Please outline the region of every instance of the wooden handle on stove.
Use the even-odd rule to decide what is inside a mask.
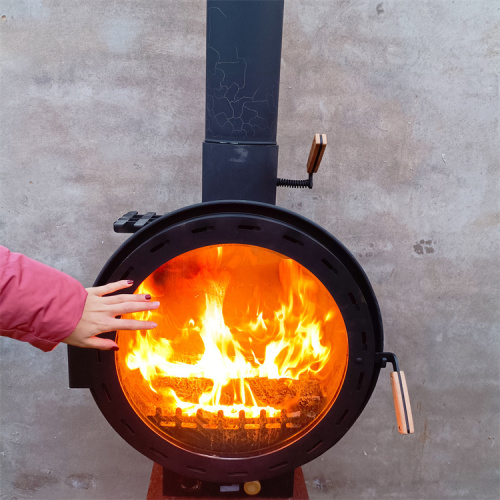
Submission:
[[[398,377],[398,372],[391,372],[391,382],[394,402],[397,421],[398,429],[401,434],[410,434],[414,433],[414,426],[410,402],[406,380],[404,372],[400,371]]]
[[[327,138],[326,134],[315,134],[312,144],[309,156],[307,163],[307,171],[310,175],[317,172],[325,150],[327,145]]]

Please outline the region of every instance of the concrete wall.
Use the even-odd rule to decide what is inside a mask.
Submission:
[[[497,498],[499,494],[499,372],[498,321],[499,123],[500,13],[497,3],[489,0],[443,2],[438,0],[403,1],[287,0],[285,11],[279,129],[280,177],[302,177],[313,132],[327,132],[330,144],[313,191],[279,190],[278,203],[323,225],[354,253],[369,275],[383,311],[387,349],[397,352],[409,382],[416,427],[415,436],[403,437],[397,434],[388,371],[383,372],[372,399],[352,430],[326,454],[303,468],[312,499],[405,498]],[[64,271],[90,286],[105,261],[125,238],[112,232],[112,222],[128,210],[166,212],[201,201],[201,147],[204,131],[204,84],[205,6],[201,0],[106,1],[4,0],[0,4],[1,61],[0,242]],[[9,339],[1,339],[1,499],[144,499],[152,463],[130,447],[109,427],[86,390],[68,390],[65,347],[48,354]]]

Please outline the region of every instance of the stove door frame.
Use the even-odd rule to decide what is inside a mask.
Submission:
[[[241,482],[272,477],[301,466],[325,452],[345,435],[362,411],[370,398],[377,381],[380,369],[376,354],[383,351],[383,336],[381,315],[373,290],[362,268],[344,246],[324,229],[307,219],[287,210],[263,203],[238,201],[204,203],[185,208],[163,216],[134,234],[117,250],[104,267],[95,282],[95,286],[122,279],[134,279],[135,285],[126,292],[131,293],[150,274],[168,260],[193,249],[216,244],[245,244],[261,246],[288,256],[306,267],[325,285],[340,309],[347,329],[349,346],[349,358],[345,379],[337,398],[327,413],[304,435],[289,440],[281,448],[251,456],[222,457],[191,451],[174,445],[148,427],[129,404],[118,380],[114,352],[90,350],[68,346],[70,387],[89,388],[100,410],[115,430],[133,447],[164,467],[182,475],[204,480]],[[103,335],[114,339],[116,331]]]

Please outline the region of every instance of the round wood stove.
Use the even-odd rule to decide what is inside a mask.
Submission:
[[[159,218],[130,237],[109,260],[96,281],[96,285],[122,279],[134,279],[135,293],[149,293],[162,304],[159,310],[148,313],[159,326],[155,330],[111,333],[121,349],[115,353],[70,348],[70,373],[72,387],[89,387],[98,406],[115,430],[139,451],[166,468],[186,476],[213,481],[244,481],[267,478],[289,471],[325,452],[349,430],[369,399],[379,375],[383,346],[382,323],[375,296],[363,271],[351,254],[330,233],[303,217],[275,206],[253,202],[211,202],[189,207]]]
[[[118,353],[69,348],[70,387],[90,388],[98,407],[116,431],[132,446],[165,468],[164,479],[169,471],[199,483],[246,483],[291,475],[293,487],[293,470],[328,450],[350,429],[372,395],[380,370],[389,361],[395,366],[391,377],[400,433],[412,433],[412,422],[404,377],[393,354],[383,352],[382,322],[378,304],[364,271],[344,246],[325,230],[299,215],[275,206],[277,186],[312,188],[312,175],[317,172],[326,144],[326,134],[316,134],[307,163],[308,181],[277,179],[278,151],[276,140],[284,0],[207,0],[207,49],[205,141],[203,145],[202,203],[162,216],[130,212],[114,224],[116,232],[135,232],[106,263],[95,285],[131,278],[135,285],[126,292],[148,293],[161,302],[160,309],[137,317],[154,319],[158,327],[152,331],[110,332],[120,347]]]

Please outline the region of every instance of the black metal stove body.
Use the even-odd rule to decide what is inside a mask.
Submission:
[[[206,95],[206,125],[202,164],[203,174],[202,197],[203,201],[222,199],[250,200],[274,204],[276,197],[276,185],[278,162],[278,147],[276,142],[284,0],[260,1],[231,1],[207,0]]]
[[[380,368],[379,354],[383,349],[382,321],[374,293],[363,270],[345,247],[326,231],[310,221],[289,211],[269,205],[253,202],[228,202],[204,203],[183,209],[159,218],[131,236],[110,259],[96,280],[96,286],[121,279],[132,279],[137,285],[164,263],[191,250],[212,245],[236,244],[253,245],[276,251],[291,258],[311,271],[323,284],[337,303],[345,323],[349,340],[349,359],[345,379],[335,403],[317,425],[299,438],[286,443],[279,449],[252,456],[211,456],[176,447],[145,426],[128,402],[118,380],[114,353],[69,348],[71,387],[89,387],[99,407],[112,426],[134,447],[161,465],[180,474],[216,481],[265,479],[295,468],[323,453],[340,439],[350,428],[366,404],[376,383]],[[108,335],[114,339],[114,332]]]
[[[337,442],[351,427],[369,400],[377,381],[380,369],[393,357],[383,352],[383,336],[381,315],[373,290],[363,270],[346,248],[323,228],[297,214],[275,206],[276,186],[288,183],[277,179],[278,148],[276,136],[283,11],[283,0],[207,1],[207,77],[206,138],[203,148],[203,203],[160,216],[152,212],[142,215],[130,212],[115,222],[115,231],[134,233],[110,258],[95,282],[96,286],[122,279],[132,279],[136,285],[127,291],[132,294],[138,285],[163,264],[189,251],[213,245],[237,244],[261,247],[284,255],[305,267],[324,285],[340,309],[348,334],[348,362],[344,382],[332,406],[312,427],[275,447],[264,452],[218,455],[191,450],[168,441],[144,424],[127,400],[118,379],[114,353],[68,347],[70,387],[90,389],[101,411],[116,431],[137,450],[169,470],[198,480],[240,483],[283,475],[322,454]],[[115,338],[116,332],[110,332],[108,338]]]

